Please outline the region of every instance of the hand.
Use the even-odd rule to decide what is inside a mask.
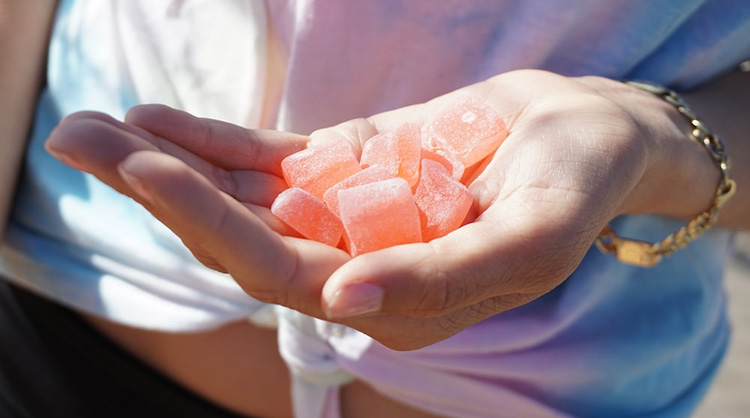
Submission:
[[[572,273],[604,225],[617,214],[648,212],[689,217],[708,205],[715,184],[711,163],[686,137],[686,122],[657,98],[610,80],[595,78],[572,79],[538,71],[520,71],[502,75],[466,88],[496,108],[508,124],[510,135],[493,157],[474,172],[468,184],[475,198],[475,221],[431,243],[403,245],[350,258],[344,252],[321,244],[284,235],[289,233],[267,212],[272,198],[283,188],[278,167],[280,159],[302,147],[306,139],[288,134],[249,130],[218,122],[196,118],[158,105],[133,108],[123,124],[98,114],[81,114],[65,119],[50,137],[48,149],[137,200],[175,232],[203,263],[231,274],[249,294],[261,300],[288,306],[304,313],[350,325],[395,349],[413,349],[440,341],[485,318],[530,301],[553,289]],[[405,121],[423,122],[452,97],[452,93],[429,102],[349,122],[311,134],[312,142],[345,137],[359,146],[378,131]],[[688,183],[697,192],[688,196],[682,187]]]
[[[219,271],[232,273],[239,284],[259,299],[276,303],[300,304],[294,298],[312,293],[319,294],[323,279],[349,258],[344,252],[306,240],[282,237],[293,234],[268,209],[276,195],[286,188],[280,169],[280,159],[305,147],[308,137],[271,131],[249,130],[219,121],[196,118],[185,113],[157,105],[134,108],[127,117],[138,122],[155,125],[154,133],[96,112],[80,112],[65,118],[51,134],[47,146],[52,154],[73,167],[93,174],[118,191],[135,199],[176,232],[197,258],[206,265]],[[288,291],[289,301],[276,294],[279,286]],[[317,283],[309,280],[295,280],[299,277],[320,277]],[[164,138],[179,138],[179,144]],[[139,174],[128,175],[127,168]]]

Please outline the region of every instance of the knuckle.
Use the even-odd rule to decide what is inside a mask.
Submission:
[[[222,191],[231,196],[236,197],[238,186],[237,181],[234,175],[229,171],[223,169],[214,165],[210,165],[210,169],[212,172],[212,177],[215,182],[217,187]]]
[[[452,271],[435,269],[433,273],[424,276],[426,279],[421,297],[417,302],[415,308],[416,315],[427,317],[434,317],[463,307],[475,297],[480,289],[475,285],[477,281],[472,278],[467,279],[466,274],[460,274]]]
[[[256,167],[259,163],[261,157],[264,153],[261,145],[262,143],[258,136],[258,132],[250,129],[244,129],[245,137],[241,147],[237,151],[242,153],[245,161],[246,167]]]

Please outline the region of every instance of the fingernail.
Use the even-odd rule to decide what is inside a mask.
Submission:
[[[149,203],[153,203],[152,195],[141,179],[135,176],[130,172],[121,164],[118,168],[119,173],[125,182],[132,190]]]
[[[338,319],[361,316],[377,312],[381,310],[384,294],[383,289],[375,285],[366,283],[356,283],[344,287],[336,291],[328,304],[326,313],[329,318],[334,319]]]
[[[77,161],[75,157],[68,153],[50,149],[48,149],[49,153],[54,157],[65,164],[73,168],[81,171],[85,171],[82,165]]]

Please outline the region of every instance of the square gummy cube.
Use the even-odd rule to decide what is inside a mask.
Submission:
[[[393,177],[400,177],[406,180],[409,186],[414,186],[418,181],[421,157],[421,136],[420,127],[413,123],[405,123],[382,132],[372,137],[364,144],[360,161],[363,167],[378,164],[383,166],[390,172]]]
[[[338,205],[338,191],[344,189],[388,179],[393,178],[386,168],[381,165],[377,164],[368,167],[335,184],[324,193],[324,201],[329,208],[338,216],[340,215]]]
[[[403,178],[394,178],[349,188],[338,190],[339,210],[350,252],[353,256],[397,245],[422,241],[419,213],[408,184]]]
[[[305,190],[322,201],[325,191],[335,184],[357,172],[362,170],[351,146],[347,140],[339,140],[319,144],[295,153],[288,156],[281,161],[282,172],[285,180],[290,187],[296,187]]]
[[[337,216],[321,201],[308,192],[298,188],[289,188],[278,195],[271,207],[271,212],[289,226],[306,238],[332,246],[337,246],[343,234],[343,225]]]
[[[492,107],[482,100],[472,95],[467,94],[461,96],[454,101],[441,108],[432,120],[423,127],[423,146],[430,151],[440,150],[451,153],[457,157],[467,168],[477,163],[496,150],[508,135],[507,129],[503,120]]]
[[[461,183],[453,178],[441,164],[428,159],[423,159],[420,179],[414,194],[415,200],[420,212],[423,239],[427,242],[445,235],[461,226],[473,203],[473,198],[469,190]]]

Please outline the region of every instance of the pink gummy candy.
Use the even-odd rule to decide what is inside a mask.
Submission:
[[[343,234],[343,226],[341,222],[327,206],[311,194],[299,188],[289,188],[278,195],[271,207],[271,212],[288,225],[306,238],[332,246],[337,246]]]
[[[467,167],[472,166],[496,150],[507,136],[508,132],[503,120],[489,105],[479,98],[467,94],[439,110],[434,119],[423,128],[423,146],[430,151],[441,150],[452,153]]]
[[[462,223],[471,207],[473,200],[471,193],[463,184],[451,177],[447,170],[439,163],[425,158],[422,162],[421,176],[414,195],[415,200],[420,212],[423,239],[427,242],[433,239],[443,236],[459,227]]]
[[[422,159],[428,159],[440,163],[450,174],[452,178],[460,181],[465,171],[465,168],[462,162],[455,156],[452,153],[438,149],[432,151],[422,148],[422,154],[421,152]]]
[[[339,216],[338,201],[338,191],[344,189],[393,178],[386,168],[381,165],[377,164],[368,167],[339,182],[327,190],[324,194],[324,201],[328,207],[335,215]]]
[[[414,186],[418,181],[421,156],[421,136],[420,127],[413,123],[406,123],[385,131],[372,137],[364,144],[361,157],[360,164],[364,167],[377,164],[384,166],[394,177],[404,178],[410,186]]]
[[[354,256],[396,245],[418,242],[422,241],[419,213],[409,186],[405,180],[400,178],[395,178],[344,189],[338,191],[339,209],[345,232],[345,237],[349,245],[350,253]]]
[[[305,190],[320,200],[323,200],[323,195],[327,189],[342,180],[361,170],[355,154],[347,140],[340,140],[319,144],[288,156],[281,161],[282,172],[285,180],[290,187],[296,187]]]

